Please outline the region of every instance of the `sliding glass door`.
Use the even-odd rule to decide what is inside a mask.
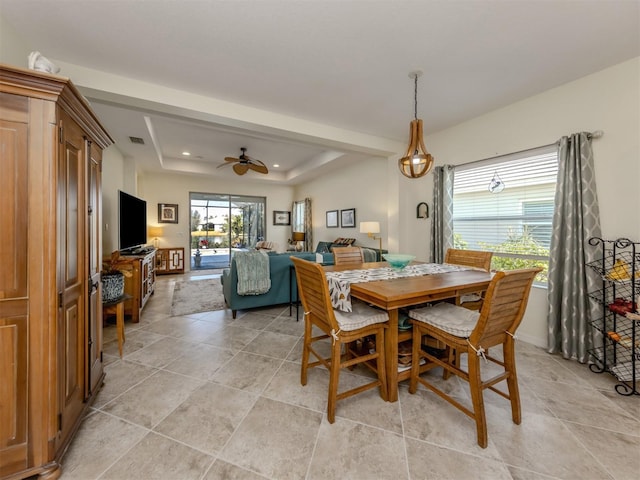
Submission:
[[[229,267],[231,254],[234,249],[244,249],[254,247],[257,241],[264,239],[266,230],[266,198],[240,195],[190,192],[190,202],[191,270],[213,269]]]

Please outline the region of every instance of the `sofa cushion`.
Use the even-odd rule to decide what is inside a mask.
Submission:
[[[328,242],[320,241],[317,245],[315,253],[320,253],[324,255],[323,264],[333,264],[333,256],[331,255],[334,247],[337,248],[343,247],[348,245],[342,244],[337,244],[333,242]],[[365,262],[372,262],[381,261],[378,257],[378,250],[365,247],[361,247],[363,251]]]
[[[262,250],[273,251],[277,250],[278,244],[274,242],[266,241],[258,241],[255,246],[256,250]]]
[[[379,261],[378,258],[378,252],[377,250],[365,247],[361,247],[363,252],[364,260],[366,262],[374,262]]]
[[[322,242],[318,242],[315,252],[318,253],[329,253],[331,252],[332,242],[326,242],[320,241]]]

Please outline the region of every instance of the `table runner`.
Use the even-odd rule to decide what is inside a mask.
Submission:
[[[351,283],[360,283],[406,277],[419,276],[457,271],[471,270],[471,267],[449,264],[421,263],[419,264],[409,265],[401,270],[394,269],[390,267],[385,267],[369,269],[365,269],[325,272],[328,283],[332,306],[337,309],[346,312],[352,312],[350,290]]]

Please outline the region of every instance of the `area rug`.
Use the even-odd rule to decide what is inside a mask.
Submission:
[[[212,278],[214,279],[193,280],[177,282],[174,287],[171,309],[171,315],[176,316],[224,309],[225,305],[220,278]]]

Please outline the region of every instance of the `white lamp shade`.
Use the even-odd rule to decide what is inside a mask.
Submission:
[[[360,222],[360,233],[380,233],[380,226],[379,222],[373,221],[369,221],[371,222]]]

